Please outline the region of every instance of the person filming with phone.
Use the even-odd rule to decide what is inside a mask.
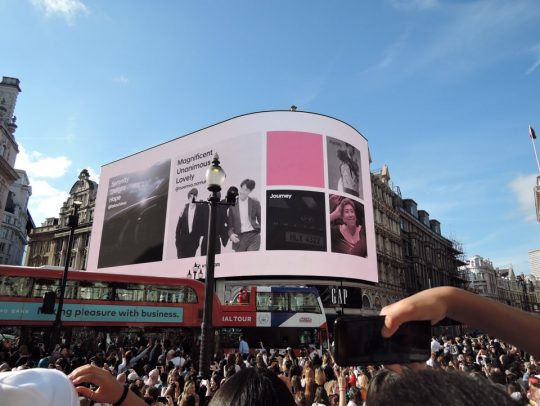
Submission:
[[[505,382],[512,382],[512,374],[516,370],[509,365],[505,374],[500,372],[511,355],[518,363],[521,358],[518,348],[536,357],[540,356],[540,346],[536,343],[540,332],[540,320],[537,316],[466,291],[451,287],[439,287],[423,291],[385,307],[381,311],[382,320],[378,321],[380,327],[377,335],[391,340],[415,323],[425,321],[434,324],[445,318],[449,318],[485,332],[498,338],[466,338],[460,354],[453,355],[449,354],[445,370],[437,368],[428,368],[425,362],[429,356],[419,363],[400,366],[384,365],[396,372],[385,369],[373,375],[369,387],[366,405],[373,406],[390,404],[411,405],[416,404],[445,405],[515,405],[514,399],[520,399],[522,395],[510,384],[506,390]],[[494,353],[490,364],[482,368],[474,366],[474,358],[468,354],[473,344],[477,349],[486,339],[499,349],[506,348],[508,356],[501,357]],[[396,346],[392,347],[400,358],[412,360],[419,353],[415,351],[410,352],[402,342],[400,351],[396,351]],[[339,345],[347,342],[340,342],[336,339],[336,360],[342,367],[348,364]],[[340,406],[346,406],[346,382],[341,378],[340,385],[344,391],[340,395]],[[431,354],[430,335],[425,334],[425,353]],[[534,391],[528,391],[532,404],[540,404],[534,399]],[[343,326],[349,328],[354,321],[350,319]],[[379,362],[379,364],[388,364],[392,362]],[[351,342],[358,338],[353,336]],[[410,334],[417,334],[414,330]],[[381,353],[381,357],[388,355]],[[445,359],[441,353],[441,360]]]

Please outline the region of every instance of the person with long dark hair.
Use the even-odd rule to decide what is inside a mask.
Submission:
[[[258,405],[261,406],[272,406],[276,405],[285,406],[294,406],[295,402],[291,393],[283,381],[270,371],[264,369],[254,368],[246,368],[235,374],[223,384],[213,397],[209,405],[212,406],[231,406],[229,405],[244,406]]]
[[[361,256],[367,257],[367,246],[365,228],[361,223],[359,216],[358,217],[355,203],[350,199],[345,197],[330,216],[330,220],[336,220],[336,224],[331,227],[331,240],[332,252]]]

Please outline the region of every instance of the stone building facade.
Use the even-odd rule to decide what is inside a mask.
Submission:
[[[437,286],[449,286],[466,287],[465,281],[458,267],[464,264],[462,250],[458,243],[442,236],[440,221],[429,218],[429,214],[423,210],[418,210],[416,202],[411,199],[402,199],[400,188],[392,184],[388,168],[385,164],[380,171],[374,171],[371,175],[379,278],[379,282],[373,289],[378,291],[378,295],[392,299],[405,297],[422,290]],[[386,304],[384,298],[382,305]]]
[[[522,309],[526,311],[540,313],[540,280],[533,275],[515,275],[512,266],[501,268],[495,267],[491,261],[476,254],[468,260],[466,265],[459,268],[464,274],[468,285],[468,289],[480,295],[499,301],[508,305]]]
[[[28,208],[28,202],[31,195],[31,189],[28,177],[24,170],[14,169],[15,163],[19,148],[15,138],[15,132],[17,128],[15,110],[18,95],[21,91],[19,78],[3,77],[0,83],[0,218],[0,264],[21,265],[24,251],[27,243],[28,231],[34,226]]]
[[[95,203],[97,192],[98,184],[90,179],[89,172],[85,169],[80,172],[78,179],[73,185],[70,191],[69,196],[60,209],[59,217],[48,218],[39,226],[30,232],[26,265],[36,267],[45,265],[64,266],[67,254],[68,241],[70,232],[68,225],[69,215],[73,213],[73,201],[81,202],[78,225],[75,230],[70,262],[70,267],[79,270],[87,269],[88,252],[92,227]]]
[[[441,233],[441,225],[439,221],[429,218],[429,213],[424,210],[419,210],[416,202],[412,199],[403,199],[401,210],[401,223],[403,251],[406,266],[405,279],[405,288],[408,294],[413,294],[419,291],[438,286],[453,286],[464,288],[466,284],[462,274],[458,270],[459,266],[464,265],[462,249],[458,243],[444,237]]]
[[[406,296],[406,291],[403,289],[404,285],[406,269],[405,264],[401,231],[401,201],[400,190],[392,183],[388,167],[385,165],[380,171],[376,171],[371,174],[371,179],[373,202],[377,257],[377,266],[379,283],[373,286],[366,286],[364,290],[367,298],[364,302],[365,307],[376,312],[383,306],[396,301]]]
[[[16,159],[19,149],[14,134],[17,128],[15,114],[14,116],[15,107],[18,95],[21,92],[19,79],[8,77],[4,77],[0,83],[0,208],[5,208],[9,193],[9,187],[17,180],[19,176],[14,168]]]
[[[28,210],[28,204],[32,191],[27,174],[24,170],[14,169],[18,175],[18,179],[10,186],[8,197],[5,208],[3,212],[3,219],[0,228],[0,263],[11,265],[21,265],[23,260],[23,256],[27,242],[28,233],[33,229],[34,225],[33,221]]]

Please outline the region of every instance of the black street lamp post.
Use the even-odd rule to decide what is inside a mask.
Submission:
[[[196,204],[209,204],[209,219],[207,245],[205,286],[205,295],[203,311],[203,319],[201,327],[201,342],[199,364],[199,378],[204,379],[210,379],[210,361],[212,352],[213,326],[212,322],[213,308],[214,278],[216,233],[216,223],[219,205],[235,205],[238,194],[238,189],[234,187],[229,188],[225,201],[220,201],[220,192],[226,177],[225,173],[219,164],[219,158],[216,152],[211,166],[206,173],[207,189],[212,193],[207,201],[195,201]]]
[[[62,319],[61,321],[66,286],[71,258],[71,254],[74,238],[74,233],[78,223],[78,211],[83,202],[75,200],[73,202],[73,213],[68,216],[68,226],[70,230],[66,255],[64,271],[61,283],[57,310],[55,320],[52,329],[53,330],[51,344],[52,347],[59,342],[61,328],[62,326]]]

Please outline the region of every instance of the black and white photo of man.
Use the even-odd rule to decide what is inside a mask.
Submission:
[[[197,188],[192,188],[188,193],[188,202],[179,218],[176,229],[176,246],[178,258],[185,258],[194,257],[199,247],[200,241],[207,231],[208,217],[208,210],[206,206],[197,204],[192,201],[197,200],[198,192]]]
[[[260,248],[261,206],[258,200],[249,196],[255,187],[255,181],[251,179],[246,179],[241,182],[239,192],[239,197],[236,205],[229,208],[228,234],[231,241],[233,250],[237,252],[252,251],[258,251]]]

